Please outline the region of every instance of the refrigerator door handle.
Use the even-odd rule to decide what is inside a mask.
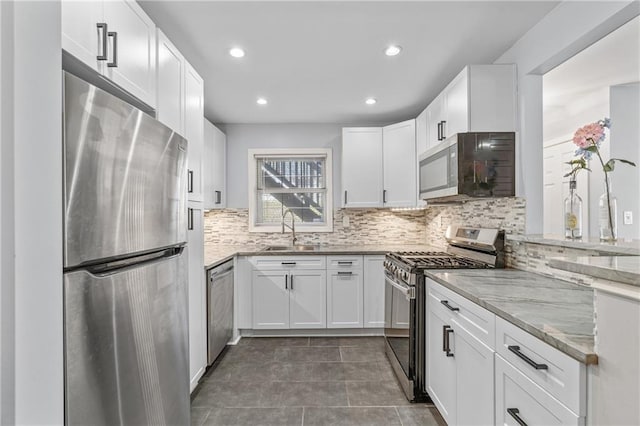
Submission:
[[[89,265],[84,268],[87,272],[95,276],[106,276],[119,273],[120,272],[127,269],[143,265],[155,263],[179,256],[184,250],[184,246],[177,246],[154,252],[117,260],[96,265]]]

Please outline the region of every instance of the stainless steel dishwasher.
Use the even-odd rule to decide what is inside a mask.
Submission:
[[[233,259],[210,270],[208,274],[207,297],[207,319],[208,347],[208,365],[211,365],[220,354],[231,339],[233,334],[233,304],[234,282],[234,268]]]

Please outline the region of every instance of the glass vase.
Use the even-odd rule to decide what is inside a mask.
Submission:
[[[570,190],[569,195],[564,202],[564,220],[565,238],[570,239],[577,240],[582,238],[582,200],[577,193],[577,184],[575,180],[570,180],[569,185]]]
[[[611,188],[611,183],[607,176],[605,176],[604,192],[599,199],[599,228],[600,240],[604,242],[616,242],[618,233],[617,226],[617,199],[613,194]]]

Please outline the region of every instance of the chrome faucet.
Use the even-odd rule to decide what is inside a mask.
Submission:
[[[290,229],[291,229],[292,233],[292,245],[295,246],[297,241],[297,240],[295,232],[295,218],[293,213],[288,207],[284,212],[282,216],[282,234],[286,233],[285,232],[285,226]],[[291,215],[291,226],[285,223],[285,217],[288,213],[292,214]]]

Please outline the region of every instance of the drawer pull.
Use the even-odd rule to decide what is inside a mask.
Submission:
[[[282,265],[296,265],[296,262],[281,262]]]
[[[351,271],[339,271],[338,270],[337,275],[346,275],[350,276],[354,273]]]
[[[351,261],[337,261],[338,265],[351,265],[354,263]]]
[[[512,352],[527,363],[528,364],[537,370],[542,370],[540,369],[547,370],[548,368],[549,367],[545,364],[541,364],[537,363],[527,356],[521,352],[520,351],[520,347],[516,345],[511,345],[513,346],[508,346],[508,350]]]
[[[442,304],[450,310],[453,311],[459,311],[460,309],[456,307],[451,306],[447,300],[441,300],[440,304],[441,303]]]
[[[515,408],[507,408],[507,413],[513,417],[520,426],[528,426],[526,422],[520,418],[519,413],[519,409]]]

